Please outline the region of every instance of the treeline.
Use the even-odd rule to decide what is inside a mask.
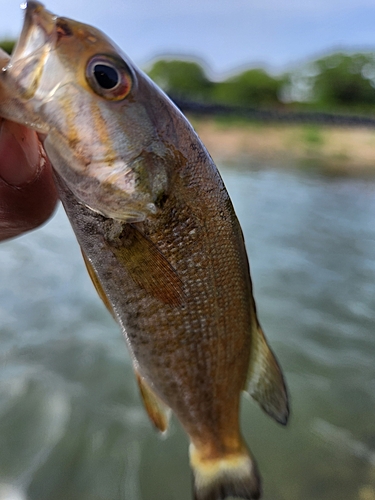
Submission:
[[[9,54],[10,54],[13,49],[13,48],[15,44],[15,40],[5,39],[1,41],[0,42],[0,48],[1,48],[6,52]]]
[[[354,54],[336,53],[305,63],[294,70],[280,75],[272,75],[262,68],[254,68],[246,70],[220,81],[214,81],[208,77],[202,65],[194,61],[162,59],[155,62],[146,73],[173,98],[211,104],[286,109],[298,109],[330,111],[375,111],[375,52]]]
[[[175,99],[207,104],[241,107],[322,111],[367,112],[371,113],[375,111],[375,52],[349,54],[340,52],[306,62],[292,70],[279,75],[271,74],[262,68],[251,68],[219,81],[210,79],[203,65],[196,61],[164,59],[157,60],[146,71],[151,78],[168,94]],[[0,46],[10,54],[15,42],[11,40],[3,40]]]

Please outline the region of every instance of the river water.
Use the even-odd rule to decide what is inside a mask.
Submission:
[[[231,168],[222,165],[220,169],[232,198],[245,234],[260,319],[285,372],[292,400],[292,416],[287,429],[275,424],[250,400],[244,399],[241,416],[244,435],[257,459],[262,474],[265,500],[375,500],[375,182],[304,174],[286,170]],[[173,420],[167,439],[161,439],[153,430],[142,407],[125,344],[118,329],[96,295],[87,275],[74,236],[63,212],[60,208],[54,218],[41,230],[0,245],[0,500],[191,500],[191,476],[188,466],[187,441],[177,422]]]

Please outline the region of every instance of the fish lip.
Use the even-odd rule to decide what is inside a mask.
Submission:
[[[30,1],[20,6],[25,10],[24,23],[16,46],[11,56],[10,64],[14,64],[15,61],[22,59],[41,48],[47,43],[52,41],[56,32],[56,24],[57,16],[46,10],[43,4],[37,1]],[[33,45],[32,38],[36,36],[38,29],[44,36],[39,47]]]
[[[18,41],[7,65],[2,70],[4,74],[4,79],[14,95],[20,100],[24,102],[36,97],[43,75],[46,61],[51,51],[55,50],[56,42],[58,37],[56,23],[58,17],[53,14],[44,8],[43,4],[37,1],[31,1],[21,6],[25,11],[24,22]]]
[[[25,19],[25,23],[35,24],[42,28],[48,36],[52,34],[55,28],[57,16],[52,13],[46,9],[42,3],[35,0],[27,2],[26,6]]]

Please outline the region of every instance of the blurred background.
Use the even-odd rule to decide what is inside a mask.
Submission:
[[[183,108],[216,161],[231,196],[245,234],[260,319],[287,377],[292,403],[292,417],[286,430],[273,422],[252,402],[244,399],[241,416],[244,435],[258,461],[263,478],[265,500],[375,500],[375,132],[373,126],[375,104],[375,5],[372,0],[260,1],[243,0],[167,1],[126,0],[109,2],[59,0],[46,4],[51,11],[100,27]],[[151,426],[141,404],[124,340],[90,284],[76,241],[61,207],[50,222],[41,229],[0,245],[0,488],[0,500],[188,500],[192,497],[186,438],[174,419],[167,439],[160,439]],[[0,39],[9,51],[21,28],[23,15],[16,2],[1,0]]]

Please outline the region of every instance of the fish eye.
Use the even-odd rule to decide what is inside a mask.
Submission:
[[[103,89],[107,90],[112,89],[116,87],[120,80],[120,76],[115,68],[105,64],[95,64],[93,68],[93,74],[99,86]]]
[[[104,56],[94,56],[88,63],[86,69],[86,79],[93,91],[100,96],[105,98],[108,100],[119,100],[123,99],[129,94],[132,83],[131,74],[129,68],[122,60],[102,55]]]

